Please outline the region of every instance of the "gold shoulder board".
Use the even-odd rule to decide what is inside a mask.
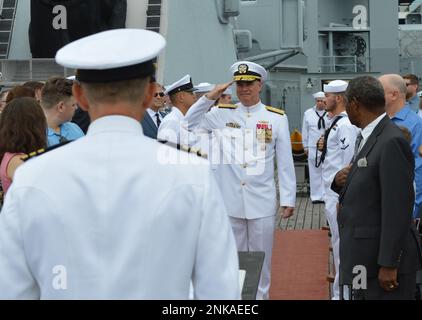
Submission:
[[[63,143],[61,143],[52,147],[50,147],[46,149],[40,149],[38,150],[25,155],[22,157],[21,158],[22,161],[26,162],[32,159],[47,153],[57,149],[72,142],[73,141],[67,141]]]
[[[222,109],[230,109],[234,110],[238,108],[238,106],[233,104],[221,104],[217,106],[219,107],[217,108]]]
[[[266,109],[270,112],[275,113],[280,115],[285,116],[286,114],[283,110],[272,107],[266,107]]]

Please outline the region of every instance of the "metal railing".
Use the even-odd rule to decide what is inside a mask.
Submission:
[[[67,77],[75,74],[75,70],[62,67],[56,63],[54,59],[38,59],[18,60],[0,59],[0,71],[2,74],[3,80],[3,84],[24,82],[29,81],[45,81],[54,76],[62,76]]]
[[[345,56],[320,56],[320,64],[321,72],[324,73],[349,72],[349,73],[368,72],[370,71],[370,57]]]

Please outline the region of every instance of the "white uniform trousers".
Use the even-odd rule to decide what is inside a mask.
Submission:
[[[309,170],[310,188],[311,201],[320,201],[324,200],[324,185],[322,175],[322,166],[316,168],[315,164],[316,152],[316,148],[309,148],[308,163]]]
[[[327,220],[329,224],[331,235],[331,242],[333,250],[333,254],[335,270],[335,279],[333,287],[333,299],[338,300],[339,298],[339,261],[340,263],[339,254],[339,233],[337,219],[337,209],[338,197],[335,193],[330,190],[326,190],[325,197],[324,202],[325,200],[325,211]]]
[[[337,218],[337,205],[339,200],[338,195],[331,190],[326,190],[324,197],[325,203],[325,208],[326,216],[328,221],[331,234],[331,242],[333,250],[333,255],[335,271],[335,280],[333,286],[333,300],[340,300],[339,275],[339,269],[340,261],[339,248],[340,242],[338,225]],[[344,297],[347,301],[349,297],[347,288],[344,288]]]
[[[262,270],[260,282],[257,295],[257,300],[268,300],[271,281],[271,272],[272,254],[274,238],[275,224],[276,216],[262,218],[251,220],[234,218],[230,216],[230,219],[239,252],[265,252],[264,264]]]

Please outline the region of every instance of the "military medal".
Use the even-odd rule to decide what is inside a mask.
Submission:
[[[261,121],[257,124],[257,128],[256,132],[257,136],[257,141],[260,143],[265,143],[266,141],[266,130],[268,126],[268,123],[266,122]]]
[[[266,133],[265,136],[265,142],[268,144],[272,143],[273,137],[273,133],[272,126],[273,125],[269,124],[265,132]]]
[[[272,142],[273,138],[273,134],[272,125],[268,123],[270,122],[264,121],[260,121],[257,125],[257,138],[258,142],[262,143],[266,143],[268,144]]]

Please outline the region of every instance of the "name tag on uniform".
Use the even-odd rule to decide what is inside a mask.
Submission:
[[[237,129],[241,129],[241,125],[237,123],[228,123],[227,122],[226,127]]]
[[[258,142],[262,143],[266,143],[268,144],[272,142],[273,138],[273,134],[272,125],[268,123],[270,122],[264,121],[260,121],[257,125],[257,131],[256,129],[257,134],[257,138]]]

